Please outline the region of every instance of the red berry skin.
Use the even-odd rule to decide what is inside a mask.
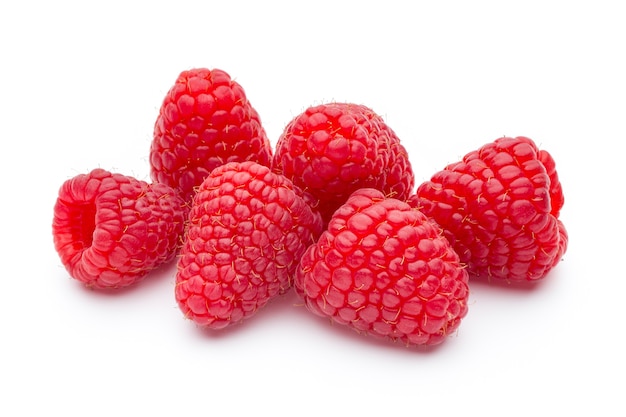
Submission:
[[[273,169],[289,178],[296,185],[311,194],[316,200],[315,206],[321,213],[326,223],[338,207],[344,203],[351,193],[361,188],[376,188],[386,195],[400,199],[408,198],[414,186],[414,175],[406,150],[393,130],[384,122],[383,118],[366,106],[350,103],[330,103],[310,107],[289,122],[277,142],[273,158]]]
[[[296,272],[294,287],[309,310],[318,315],[362,333],[412,346],[437,345],[458,328],[468,309],[468,274],[460,264],[458,256],[441,233],[441,229],[421,212],[402,201],[386,197],[378,189],[362,189],[353,193],[334,215],[316,243],[307,249]]]
[[[54,207],[52,229],[54,245],[63,265],[71,276],[92,289],[116,289],[130,286],[143,278],[151,271],[173,259],[181,245],[181,240],[188,208],[174,190],[163,184],[149,184],[131,177],[101,169],[95,169],[87,174],[80,174],[64,182],[60,188]]]
[[[415,194],[409,198],[409,203],[435,220],[444,230],[444,234],[451,243],[472,276],[515,282],[535,282],[544,278],[559,261],[567,249],[568,235],[559,215],[564,202],[563,192],[552,156],[546,150],[539,150],[534,142],[526,137],[502,137],[464,156],[461,161],[450,164],[432,176],[430,180],[419,185]]]
[[[251,160],[269,166],[272,158],[272,149],[258,114],[249,101],[242,86],[233,80],[229,74],[219,69],[195,68],[181,72],[174,84],[167,93],[162,103],[154,127],[153,138],[150,149],[150,166],[152,180],[167,184],[178,190],[186,201],[190,202],[193,194],[204,178],[215,168],[227,162]]]
[[[175,295],[178,304],[185,316],[200,326],[212,329],[221,329],[251,317],[271,300],[291,288],[295,269],[304,250],[316,240],[322,229],[322,217],[308,205],[301,190],[281,175],[271,172],[270,168],[251,161],[229,163],[215,169],[205,178],[193,200],[184,242],[178,261]]]

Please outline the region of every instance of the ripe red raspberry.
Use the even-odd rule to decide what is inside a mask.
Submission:
[[[273,159],[273,169],[283,174],[298,186],[311,194],[317,201],[316,206],[327,222],[338,207],[345,202],[349,195],[358,189],[367,187],[378,189],[386,195],[400,199],[408,199],[414,184],[414,177],[408,155],[394,131],[372,110],[366,106],[349,103],[329,103],[308,108],[289,123],[278,140]]]
[[[138,281],[152,270],[173,259],[180,246],[187,210],[183,201],[169,186],[157,183],[149,184],[131,177],[101,169],[96,169],[87,174],[81,174],[64,182],[60,188],[55,205],[52,228],[54,244],[62,263],[72,277],[95,289],[112,289],[126,287]]]
[[[534,281],[542,279],[560,260],[567,248],[568,236],[563,224],[558,218],[564,201],[562,189],[553,159],[547,151],[538,149],[531,139],[524,137],[503,137],[465,155],[461,161],[450,164],[418,187],[416,194],[410,197],[409,202],[439,223],[463,262],[467,264],[470,273],[478,276],[515,281]]]
[[[322,222],[320,215],[307,204],[301,191],[286,178],[255,162],[248,161],[243,163],[233,162],[217,168],[204,180],[194,198],[185,239],[178,262],[175,297],[182,312],[200,326],[216,329],[220,329],[253,316],[257,311],[275,297],[286,292],[292,285],[294,271],[305,248],[314,242],[321,232]]]
[[[388,339],[400,341],[408,346],[433,345],[443,342],[446,336],[455,331],[468,310],[468,274],[460,265],[458,256],[443,236],[439,227],[422,213],[399,200],[385,197],[379,190],[362,189],[353,193],[342,207],[338,209],[315,245],[308,247],[296,272],[295,291],[303,298],[308,309],[316,314],[364,333]]]
[[[152,179],[169,185],[178,190],[186,201],[190,202],[194,190],[213,169],[227,162],[252,160],[268,166],[271,164],[272,152],[270,144],[258,114],[247,99],[244,89],[225,72],[219,69],[196,68],[182,72],[163,100],[154,128],[154,132],[150,150],[150,163]]]

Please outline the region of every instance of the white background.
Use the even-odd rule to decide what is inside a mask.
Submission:
[[[479,415],[564,415],[577,410],[583,415],[623,415],[624,338],[624,154],[626,103],[626,15],[618,1],[558,2],[551,1],[489,2],[328,1],[298,2],[209,1],[97,2],[40,1],[6,2],[0,6],[0,71],[2,284],[0,288],[0,352],[0,415],[252,415],[456,415],[467,412]],[[162,99],[180,71],[199,66],[224,69],[241,83],[274,144],[286,122],[310,105],[335,100],[363,103],[383,115],[408,149],[418,183],[471,150],[502,135],[527,135],[554,156],[567,199],[561,215],[571,237],[568,252],[542,284],[531,290],[472,284],[469,313],[457,332],[438,348],[418,351],[370,340],[309,314],[292,295],[281,298],[240,327],[210,335],[185,320],[173,300],[174,266],[170,265],[132,289],[110,295],[86,290],[67,275],[53,249],[51,231],[52,209],[60,184],[70,177],[100,167],[149,180],[148,154],[154,122]]]

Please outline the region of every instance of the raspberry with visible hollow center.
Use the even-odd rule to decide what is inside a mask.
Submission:
[[[172,188],[163,184],[150,184],[132,177],[95,168],[87,174],[81,174],[64,182],[60,189],[55,203],[52,228],[54,245],[62,263],[72,277],[95,289],[112,289],[126,287],[140,280],[152,270],[173,259],[180,246],[188,209],[183,201]]]

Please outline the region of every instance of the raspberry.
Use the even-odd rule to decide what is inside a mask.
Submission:
[[[400,341],[408,346],[435,345],[444,341],[445,337],[456,330],[468,309],[468,274],[460,265],[458,256],[443,236],[439,227],[422,213],[400,200],[385,197],[378,189],[362,189],[353,193],[335,213],[315,245],[310,246],[305,253],[297,270],[294,285],[296,292],[303,298],[308,309],[316,314],[361,332],[390,340]]]
[[[227,73],[219,69],[196,68],[182,72],[163,100],[154,128],[154,132],[150,150],[151,179],[167,184],[180,191],[185,201],[190,202],[195,190],[213,169],[227,162],[252,160],[268,166],[271,165],[272,149],[258,114],[249,102],[241,85],[231,79]]]
[[[295,269],[305,248],[314,242],[321,232],[323,219],[307,204],[302,192],[283,176],[274,173],[267,167],[251,161],[229,163],[215,169],[205,178],[193,200],[188,226],[178,262],[175,297],[182,312],[200,326],[215,329],[220,329],[249,318],[276,296],[283,294],[291,287]]]
[[[360,188],[376,188],[386,195],[400,199],[408,199],[414,184],[414,177],[408,155],[394,131],[372,110],[366,106],[349,103],[330,103],[309,108],[289,122],[277,142],[273,160],[273,169],[288,177],[296,185],[308,192],[316,199],[315,205],[327,222],[338,207],[345,202],[349,195]]]
[[[173,259],[180,245],[187,210],[182,199],[169,186],[162,184],[149,184],[131,177],[94,168],[89,174],[81,174],[64,182],[60,188],[54,208],[52,229],[55,248],[63,264],[71,276],[92,289],[112,289],[126,287],[140,280],[150,271]]]
[[[465,155],[461,161],[450,164],[419,186],[415,194],[409,198],[409,203],[434,219],[441,227],[472,275],[521,282],[540,280],[559,262],[567,247],[568,235],[562,222],[558,218],[564,201],[562,189],[553,159],[547,151],[538,149],[531,139],[524,137],[503,137]]]

